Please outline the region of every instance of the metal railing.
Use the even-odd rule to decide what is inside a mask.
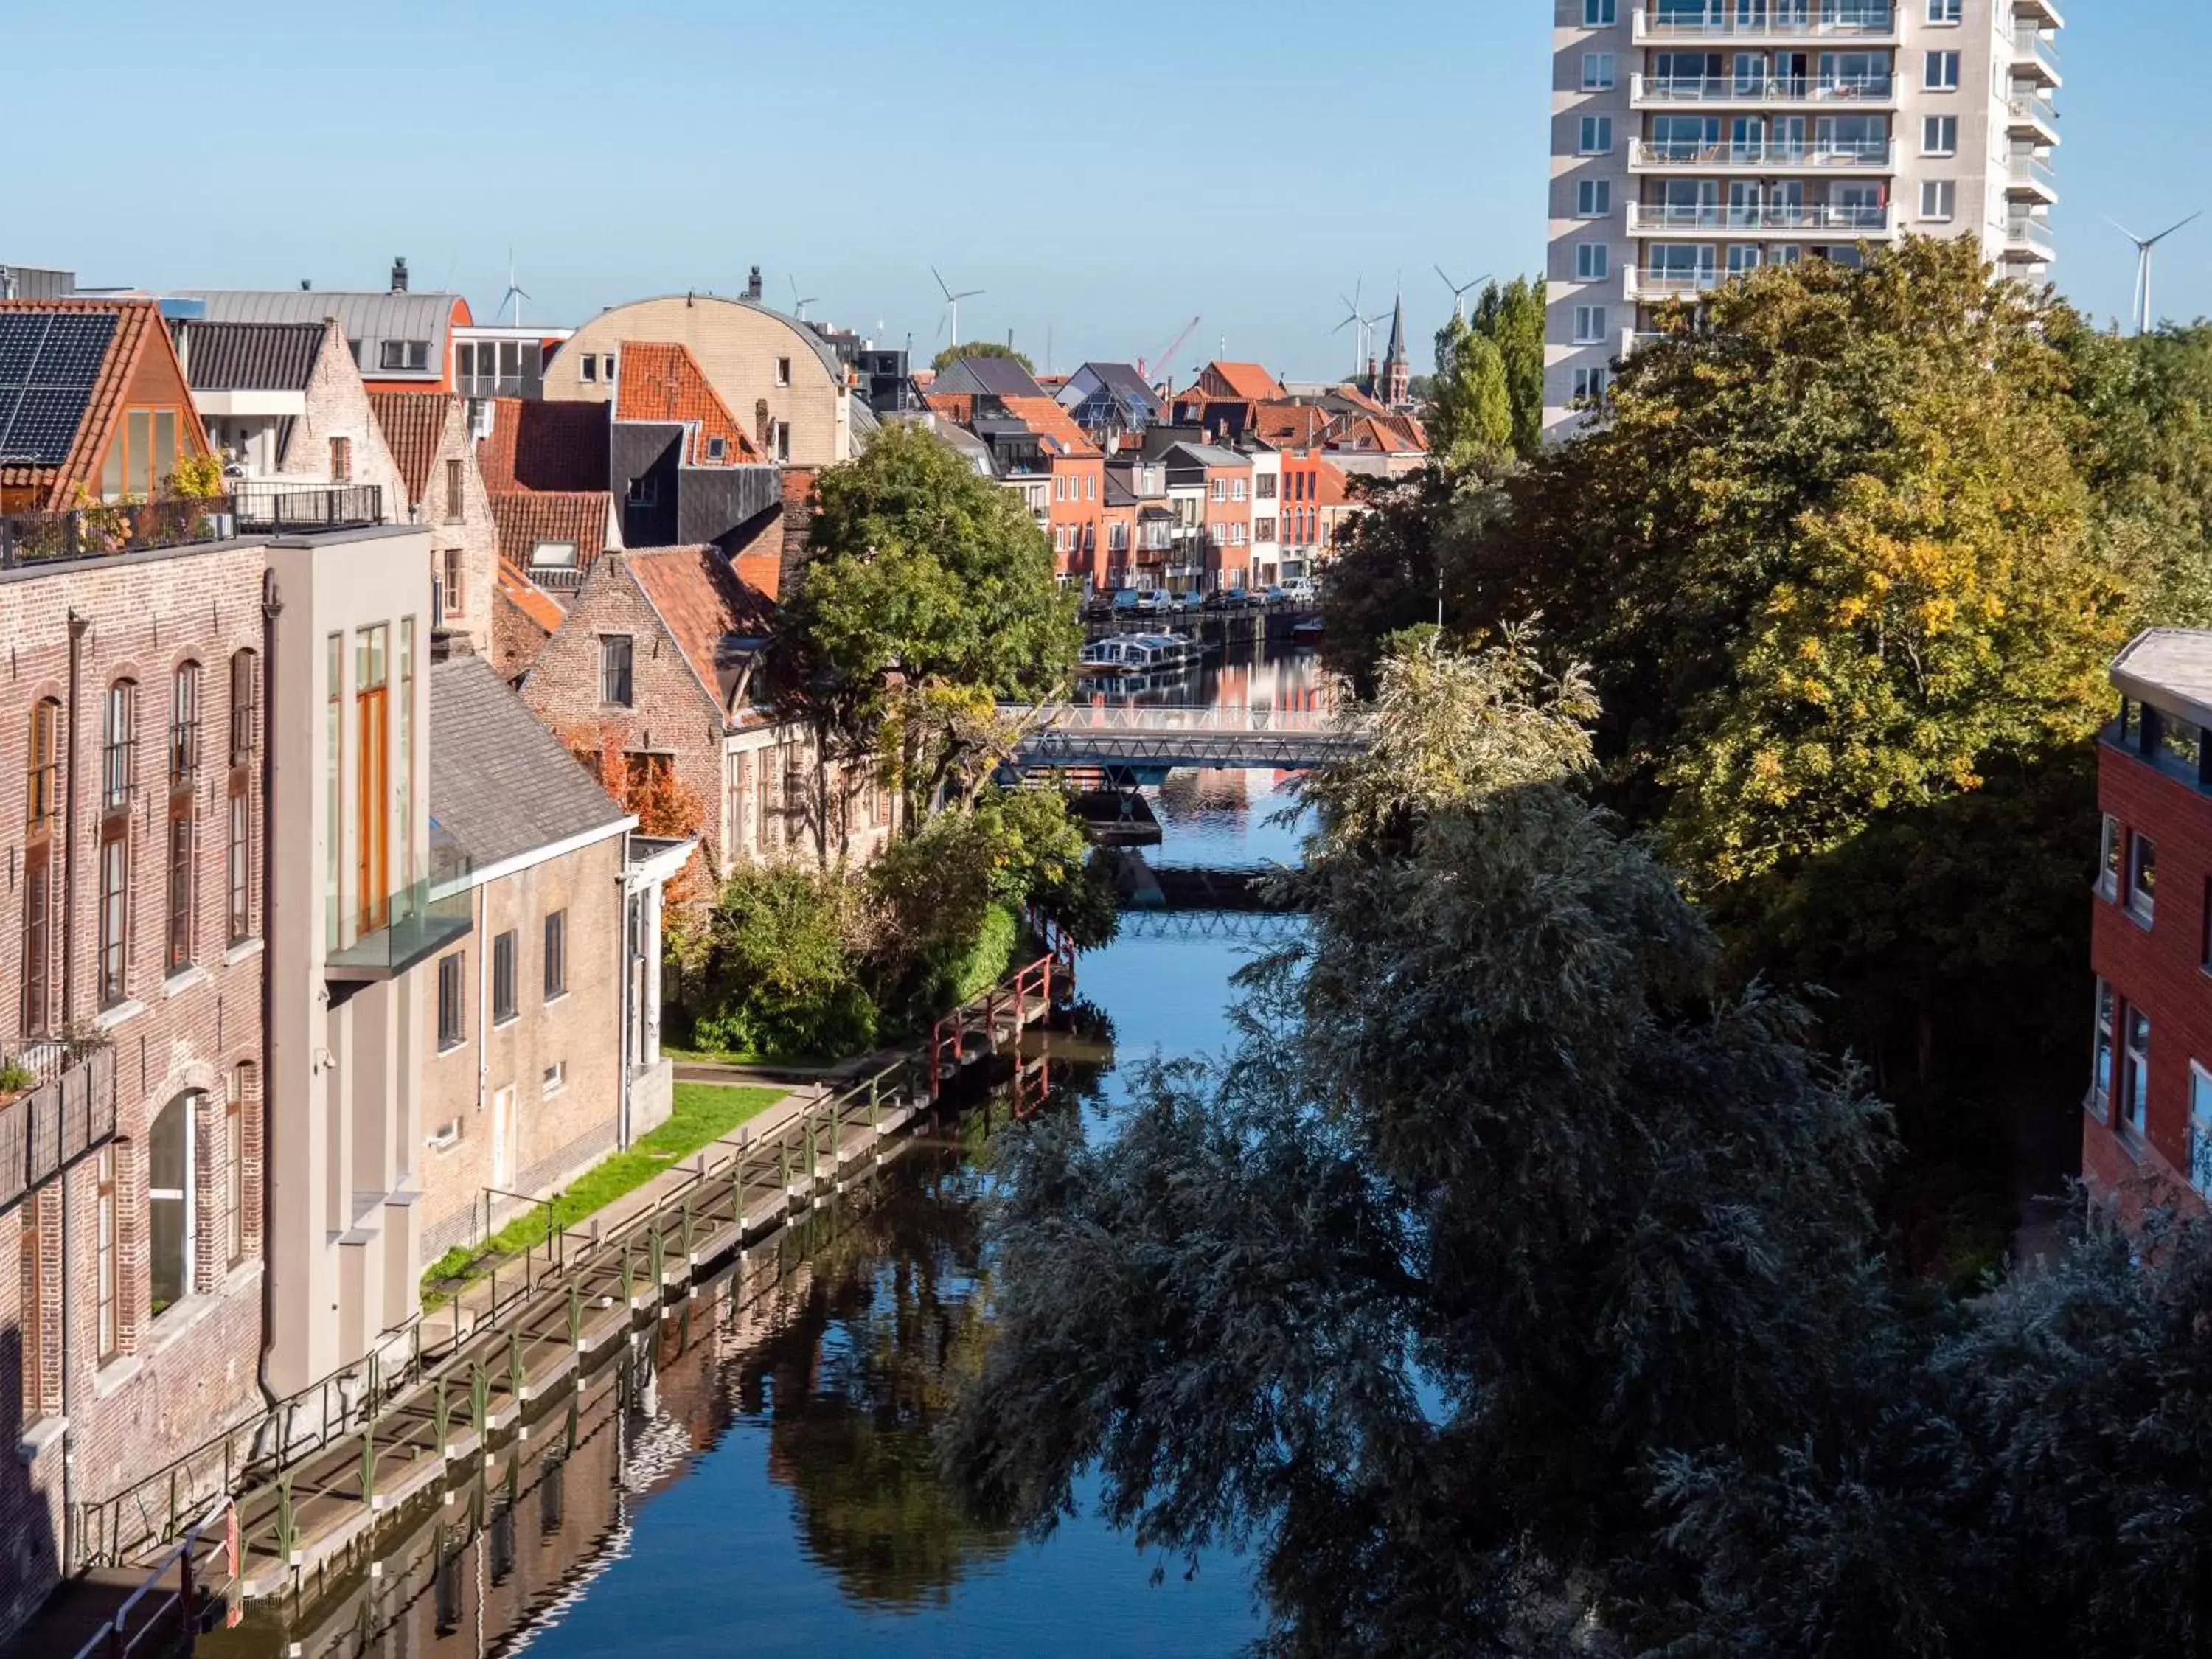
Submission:
[[[2055,172],[2048,163],[2032,156],[2014,156],[2010,162],[2009,177],[2014,182],[2032,184],[2055,194],[2057,189]]]
[[[1632,142],[1631,160],[1633,164],[1666,167],[1761,166],[1816,168],[1844,167],[1881,168],[1892,166],[1895,142],[1888,138],[1790,140],[1762,138],[1755,140],[1717,140],[1708,143],[1638,139]]]
[[[372,526],[385,522],[380,485],[301,486],[265,483],[239,484],[231,498],[240,534],[280,534]]]
[[[1718,204],[1630,204],[1627,209],[1627,228],[1632,234],[1641,232],[1808,230],[1847,230],[1857,235],[1887,234],[1898,228],[1893,209],[1881,205],[1824,204],[1764,204],[1753,206]]]
[[[1632,35],[1636,40],[1670,40],[1755,36],[1814,34],[1866,37],[1896,33],[1898,16],[1893,7],[1840,4],[1810,5],[1759,3],[1759,0],[1732,0],[1732,3],[1710,5],[1701,17],[1658,17],[1639,7],[1634,11]]]
[[[1896,79],[1891,76],[1656,76],[1638,73],[1631,76],[1632,101],[1665,104],[1728,103],[1869,102],[1893,100],[1898,92]]]
[[[228,540],[234,533],[229,501],[222,496],[95,505],[65,511],[27,513],[0,517],[0,568],[14,568],[37,563],[105,557],[148,549]]]
[[[2006,106],[2009,116],[2015,120],[2036,122],[2050,131],[2056,131],[2059,114],[2049,99],[2033,95],[2012,95],[2006,100]]]
[[[104,1045],[84,1052],[52,1043],[32,1053],[27,1068],[43,1076],[38,1085],[0,1108],[0,1210],[4,1210],[88,1152],[112,1139],[116,1133],[117,1098],[113,1049]]]
[[[195,1579],[204,1538],[228,1513],[228,1495],[211,1504],[173,1547],[149,1568],[143,1580],[107,1621],[79,1648],[75,1659],[127,1659],[140,1653],[168,1654],[187,1651],[197,1630],[205,1579]],[[179,1582],[172,1588],[161,1583],[173,1569]]]

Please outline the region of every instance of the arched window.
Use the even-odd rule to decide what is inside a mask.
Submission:
[[[246,1060],[235,1066],[228,1076],[223,1143],[227,1261],[234,1268],[244,1261],[247,1240],[246,1218],[247,1188],[246,1131],[247,1115],[257,1104],[258,1095],[254,1063]]]
[[[187,1091],[173,1097],[155,1117],[149,1139],[147,1220],[151,1265],[150,1313],[156,1316],[191,1293],[197,1216],[194,1188],[196,1092]]]
[[[54,1025],[54,1002],[57,890],[51,857],[61,799],[61,706],[56,698],[39,701],[31,712],[26,756],[27,833],[23,855],[21,907],[22,942],[21,1028],[26,1038],[50,1036]]]
[[[230,661],[229,753],[230,763],[234,766],[248,763],[257,750],[259,720],[259,677],[257,652],[248,648],[234,653]]]
[[[173,677],[170,730],[170,775],[173,785],[186,781],[196,773],[199,763],[200,665],[189,660],[178,665]]]
[[[101,803],[104,812],[128,809],[135,781],[136,711],[137,684],[126,678],[118,680],[109,686],[104,704],[101,790]]]
[[[136,684],[125,678],[110,684],[104,701],[98,884],[96,976],[100,1006],[112,1007],[125,1000],[129,951],[129,901],[131,849],[130,813],[136,774]]]
[[[27,822],[33,830],[50,828],[58,814],[60,803],[60,702],[51,697],[40,700],[32,709],[27,751]]]
[[[167,836],[167,909],[164,957],[165,972],[173,975],[191,966],[194,957],[197,836],[191,786],[200,764],[201,665],[191,659],[179,665],[173,675],[168,749],[171,792]]]

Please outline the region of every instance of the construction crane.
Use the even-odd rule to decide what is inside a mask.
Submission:
[[[1201,317],[1194,315],[1168,345],[1150,360],[1139,358],[1136,365],[1139,374],[1149,384],[1152,377],[1152,365],[1167,366],[1174,355],[1193,334],[1200,325]]]

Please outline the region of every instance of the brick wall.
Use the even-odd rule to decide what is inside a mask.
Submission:
[[[501,590],[495,590],[491,600],[490,641],[487,657],[497,672],[511,681],[524,673],[532,665],[550,634]]]
[[[565,740],[578,733],[591,740],[604,726],[614,729],[626,751],[669,755],[678,778],[696,794],[706,817],[702,827],[710,860],[718,860],[716,825],[722,775],[723,720],[720,708],[702,686],[626,567],[624,554],[611,550],[595,562],[568,608],[562,626],[543,647],[523,683],[521,696],[539,720]],[[633,706],[623,709],[601,702],[601,640],[617,634],[632,640]]]
[[[820,468],[787,465],[781,475],[783,505],[779,576],[774,586],[756,581],[742,563],[738,573],[772,598],[793,591],[799,573],[809,556],[811,524],[814,513],[815,489]]]
[[[387,522],[404,523],[409,512],[406,487],[386,444],[341,328],[334,320],[326,323],[325,337],[304,392],[304,412],[295,423],[276,467],[277,477],[304,481],[331,483],[331,438],[347,439],[350,452],[350,483],[380,487]]]
[[[620,1110],[623,835],[617,835],[490,882],[477,890],[476,927],[460,948],[467,1003],[465,1040],[452,1049],[434,1048],[427,1063],[422,1124],[431,1144],[422,1159],[424,1224],[421,1256],[425,1264],[469,1235],[471,1215],[481,1226],[486,1187],[543,1196],[615,1147]],[[511,928],[516,935],[516,1018],[486,1030],[493,940]],[[544,992],[544,918],[556,910],[566,914],[565,992],[550,1000]],[[514,1144],[506,1149],[505,1179],[495,1177],[492,1115],[499,1091],[514,1089]],[[525,1207],[507,1199],[491,1206],[495,1225]],[[546,1092],[544,1073],[557,1063],[564,1072],[557,1090]],[[441,1144],[439,1131],[455,1125],[458,1137]]]
[[[2140,1008],[2150,1020],[2146,1146],[2091,1110],[2084,1114],[2083,1165],[2091,1186],[2109,1193],[2137,1182],[2171,1184],[2187,1166],[2191,1062],[2212,1068],[2212,980],[2204,973],[2208,890],[2212,890],[2212,797],[2108,742],[2099,746],[2100,793],[2102,810],[2118,819],[2124,839],[2116,900],[2093,894],[2092,963],[2096,974],[2115,988],[2115,1045],[2124,1045],[2128,1007]],[[2154,920],[2148,927],[2127,910],[2126,836],[2148,834],[2156,847],[2157,897]],[[2094,1008],[2083,1008],[2081,1027],[2085,1091],[2091,1054]],[[2118,1091],[2122,1069],[2116,1052],[2113,1087]]]
[[[497,530],[469,429],[466,404],[454,398],[426,487],[421,517],[430,528],[434,580],[444,592],[448,550],[459,553],[463,578],[458,607],[448,595],[442,611],[446,627],[463,632],[480,655],[492,648],[496,586]],[[459,463],[459,501],[455,504],[449,488],[449,463]]]
[[[0,1462],[0,1528],[12,1542],[0,1559],[0,1630],[34,1605],[58,1547],[61,1443],[54,1430],[65,1400],[76,1450],[75,1498],[96,1502],[130,1485],[255,1407],[259,1346],[261,958],[258,939],[229,944],[227,874],[231,653],[262,648],[261,549],[226,544],[0,578],[0,633],[10,644],[0,670],[0,832],[9,840],[0,907],[0,1053],[17,1057],[37,1045],[24,1026],[26,855],[40,838],[27,830],[27,740],[33,704],[50,696],[62,702],[62,799],[74,777],[77,824],[73,849],[59,818],[45,838],[55,890],[52,1024],[99,1024],[113,1049],[118,1121],[113,1155],[117,1342],[104,1361],[97,1341],[98,1157],[87,1157],[0,1219],[0,1420],[25,1453]],[[157,1317],[151,1309],[149,1165],[156,1115],[181,1097],[194,1122],[197,1247],[187,1260],[187,1295]],[[103,1009],[98,971],[98,873],[103,836],[118,837],[130,854],[124,994]],[[136,763],[127,808],[101,811],[102,719],[108,687],[125,678],[136,684]],[[193,830],[191,964],[167,971],[168,839],[174,813]],[[172,793],[167,754],[173,675],[185,661],[199,664],[199,766],[189,784]],[[246,1158],[241,1258],[230,1262],[227,1095],[239,1076]],[[260,932],[260,799],[258,753],[241,770],[249,810],[251,933]],[[68,745],[70,613],[88,621],[81,645],[74,747]],[[37,1242],[40,1307],[27,1310],[26,1226]],[[41,1356],[40,1374],[27,1391],[21,1371],[27,1337]],[[73,864],[73,928],[65,926],[60,890]],[[61,1365],[63,1319],[69,1321],[67,1374]],[[71,995],[61,997],[64,954]]]

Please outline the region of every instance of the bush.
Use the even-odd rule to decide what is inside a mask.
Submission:
[[[840,1056],[874,1047],[880,1016],[861,975],[871,927],[858,885],[838,873],[792,861],[739,869],[724,885],[708,919],[702,953],[687,995],[697,1046],[769,1056]]]

